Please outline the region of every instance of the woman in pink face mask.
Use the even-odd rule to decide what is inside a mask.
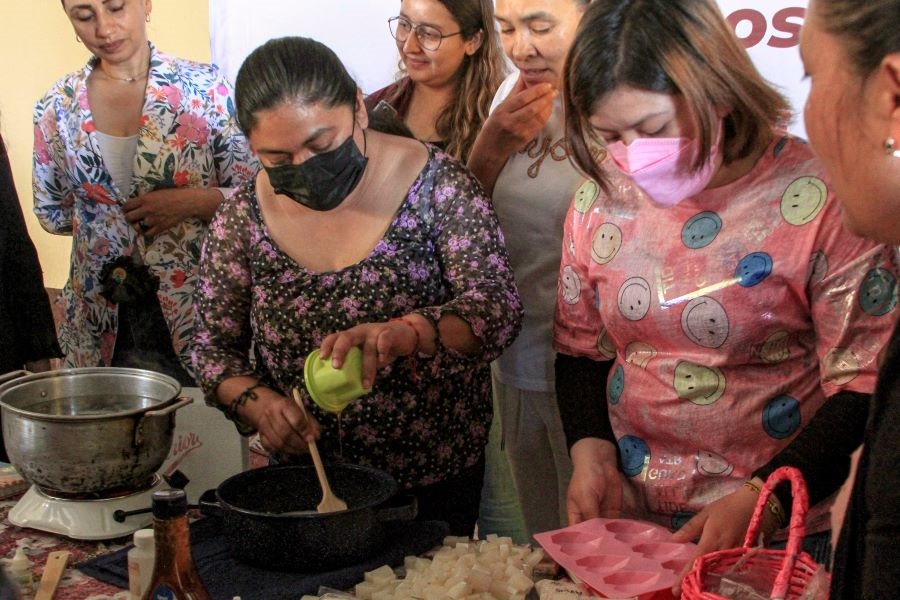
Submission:
[[[798,454],[827,446],[830,435],[807,436],[803,428],[818,411],[831,414],[840,427],[855,427],[875,383],[878,351],[888,338],[896,318],[898,262],[893,248],[857,237],[842,228],[840,210],[822,166],[805,143],[780,129],[789,107],[762,79],[712,0],[607,0],[588,7],[566,62],[565,106],[568,136],[578,166],[594,179],[576,194],[565,223],[555,328],[557,398],[575,469],[567,498],[570,521],[627,514],[660,522],[678,530],[676,541],[699,539],[698,553],[740,545],[763,479],[785,460],[785,447]],[[827,529],[828,495],[846,475],[847,461],[819,465],[826,474],[810,482],[812,535]],[[785,524],[789,501],[784,497],[767,512],[764,528],[768,536]],[[824,560],[830,543],[825,532],[808,539],[816,556]]]

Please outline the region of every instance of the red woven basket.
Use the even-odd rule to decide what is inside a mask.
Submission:
[[[801,550],[801,544],[806,532],[805,522],[808,509],[808,495],[805,482],[799,471],[792,467],[781,467],[772,473],[761,490],[742,547],[716,551],[698,557],[682,584],[682,600],[728,600],[728,598],[707,590],[715,575],[721,575],[732,570],[739,561],[744,560],[741,570],[775,574],[773,587],[770,598],[774,600],[794,600],[801,597],[814,577],[822,567],[808,554]],[[766,502],[777,485],[788,479],[792,487],[792,511],[786,548],[782,550],[754,548],[758,535]]]

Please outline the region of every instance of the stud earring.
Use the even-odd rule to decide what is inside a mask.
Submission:
[[[900,149],[896,148],[896,142],[893,137],[889,137],[884,141],[884,146],[885,154],[890,155],[896,158],[900,158]]]
[[[151,17],[149,13],[148,13],[145,18],[145,22],[148,23],[150,23],[151,19]]]

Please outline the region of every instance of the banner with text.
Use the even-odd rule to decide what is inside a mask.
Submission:
[[[388,30],[387,19],[397,14],[401,0],[209,0],[212,61],[223,68],[232,82],[244,58],[255,48],[271,38],[292,35],[312,37],[331,47],[340,57],[366,94],[392,82],[398,71],[398,55],[395,43]],[[789,97],[795,114],[791,129],[799,135],[804,135],[801,113],[808,89],[798,51],[799,34],[807,4],[807,0],[718,0],[722,11],[763,75]]]

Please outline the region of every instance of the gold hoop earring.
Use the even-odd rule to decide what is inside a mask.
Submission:
[[[888,137],[884,143],[884,150],[886,155],[891,155],[895,158],[900,158],[900,149],[896,148],[896,140],[892,137]]]

